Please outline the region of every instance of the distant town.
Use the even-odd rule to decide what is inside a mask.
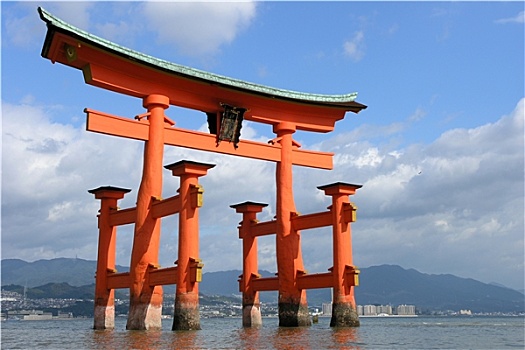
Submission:
[[[93,317],[93,300],[85,299],[70,299],[48,298],[30,299],[19,293],[10,291],[2,290],[1,295],[1,319],[32,320],[69,319],[75,317]],[[495,315],[500,316],[517,316],[513,313],[474,313],[470,310],[450,310],[434,311],[430,314],[421,313],[415,305],[358,305],[358,313],[360,317],[416,317],[420,315],[455,316]],[[200,315],[204,318],[215,318],[238,317],[242,316],[241,296],[212,296],[200,295]],[[313,306],[309,308],[312,316],[331,316],[332,304],[328,302],[318,306]],[[278,311],[277,302],[261,303],[262,317],[278,317]],[[175,295],[165,294],[163,308],[164,318],[170,318],[173,313]],[[116,316],[127,316],[129,300],[116,298],[115,302]],[[525,316],[522,312],[519,316]]]

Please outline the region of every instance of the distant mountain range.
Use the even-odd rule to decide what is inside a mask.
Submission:
[[[365,268],[361,268],[360,283],[355,292],[357,303],[361,305],[373,304],[392,305],[408,304],[415,305],[421,310],[452,310],[469,309],[475,312],[525,312],[525,297],[523,293],[501,286],[483,283],[472,279],[462,278],[448,274],[435,275],[421,273],[413,269],[407,269],[394,265],[382,265]],[[31,263],[16,259],[5,259],[1,261],[1,283],[4,288],[9,285],[28,286],[28,297],[34,298],[58,293],[68,297],[79,294],[86,298],[93,297],[93,287],[96,262],[80,259],[59,258],[50,260],[39,260]],[[204,273],[199,288],[200,293],[208,295],[239,295],[238,276],[243,272],[239,270]],[[315,289],[307,291],[308,302],[310,306],[318,306],[331,300],[331,289]],[[260,301],[269,302],[277,300],[277,292],[263,292]],[[174,286],[165,286],[165,293],[174,293]],[[267,271],[259,271],[264,276],[273,276],[274,274]],[[119,272],[127,271],[128,267],[116,266]],[[17,287],[12,286],[6,288],[12,290]]]

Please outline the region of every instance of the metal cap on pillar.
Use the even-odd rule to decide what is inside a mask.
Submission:
[[[262,211],[264,207],[268,207],[268,204],[249,201],[245,201],[247,202],[237,203],[239,204],[230,205],[230,208],[235,209],[237,213],[252,212],[258,213]]]
[[[125,194],[130,192],[132,190],[130,189],[122,188],[110,186],[102,186],[97,188],[89,190],[87,191],[91,194],[94,194],[96,199],[109,198],[114,198],[119,199],[123,198]]]
[[[164,166],[167,170],[171,170],[173,176],[180,176],[186,174],[190,174],[198,176],[203,176],[207,174],[207,170],[215,167],[215,164],[202,163],[193,161],[186,160],[182,160],[177,162]]]
[[[334,183],[321,186],[318,186],[317,188],[324,191],[326,195],[333,195],[338,194],[351,195],[355,194],[356,190],[362,187],[362,185],[353,184],[341,182],[338,182]]]

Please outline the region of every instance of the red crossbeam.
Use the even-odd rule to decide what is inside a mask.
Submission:
[[[240,140],[237,149],[225,141],[217,145],[216,139],[216,135],[196,131],[173,127],[168,125],[164,130],[165,143],[169,145],[219,153],[240,156],[255,159],[277,162],[280,162],[281,152],[280,146],[245,140]],[[149,124],[143,121],[137,121],[89,109],[84,109],[87,116],[87,123],[86,127],[88,131],[140,140],[147,140]],[[292,164],[324,169],[332,169],[333,165],[332,161],[333,153],[304,150],[293,148]]]
[[[131,283],[130,273],[129,272],[125,272],[123,273],[116,273],[108,274],[107,279],[107,285],[108,289],[116,289],[129,288]]]
[[[153,269],[149,270],[149,273],[147,278],[150,286],[167,285],[176,284],[178,271],[176,266],[172,267],[160,269]]]

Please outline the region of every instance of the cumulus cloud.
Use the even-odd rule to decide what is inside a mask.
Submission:
[[[489,282],[496,279],[511,281],[517,289],[523,282],[524,157],[523,132],[524,100],[522,99],[511,114],[501,117],[498,121],[475,128],[450,130],[429,145],[415,145],[399,150],[383,146],[379,147],[350,139],[347,143],[326,141],[325,151],[337,151],[334,171],[324,175],[324,180],[356,182],[364,185],[354,198],[359,208],[358,220],[355,224],[354,244],[356,263],[367,266],[381,261],[419,269],[431,273],[448,272]],[[301,180],[311,182],[307,187],[313,187],[315,182],[305,175]],[[490,269],[498,269],[495,275]]]
[[[525,11],[520,11],[516,16],[512,17],[495,20],[495,23],[501,24],[516,23],[523,24],[525,21]]]
[[[38,44],[41,39],[41,33],[42,29],[45,25],[39,20],[34,4],[20,2],[11,7],[2,6],[2,45],[8,43],[18,47],[28,48]],[[19,11],[24,14],[20,16]]]
[[[231,2],[227,3],[211,2],[145,2],[143,6],[144,14],[149,22],[149,29],[153,29],[157,35],[158,41],[165,45],[176,45],[182,53],[194,56],[199,56],[207,54],[212,54],[218,51],[220,47],[233,41],[240,31],[248,26],[256,15],[256,2]]]
[[[122,140],[86,133],[81,129],[51,121],[50,109],[43,106],[27,105],[14,105],[3,103],[2,108],[3,129],[2,135],[2,258],[15,257],[31,261],[38,258],[50,258],[62,256],[71,256],[72,251],[80,257],[93,258],[97,242],[96,223],[97,204],[86,191],[88,190],[108,183],[124,187],[137,184],[139,172],[131,165],[130,158],[137,159],[140,155],[139,148]]]
[[[152,34],[161,45],[172,46],[183,54],[196,57],[201,57],[217,53],[221,47],[230,43],[245,29],[251,24],[256,15],[257,3],[252,1],[216,2],[148,2],[140,3],[66,2],[53,2],[44,4],[43,7],[57,17],[83,30],[89,31],[106,39],[122,44],[133,46],[133,38]],[[45,25],[37,16],[35,3],[20,3],[6,8],[3,18],[7,41],[17,46],[28,47],[40,44],[42,29]]]
[[[343,46],[344,54],[349,57],[355,61],[358,61],[362,59],[364,55],[364,31],[357,31],[351,39],[344,42]]]
[[[414,145],[399,149],[384,143],[378,144],[361,137],[374,135],[370,127],[360,126],[361,134],[335,135],[314,147],[335,154],[333,171],[294,167],[295,202],[299,212],[305,214],[326,210],[330,200],[316,187],[340,180],[364,185],[351,200],[358,206],[358,221],[353,224],[354,262],[361,267],[387,263],[395,264],[429,273],[450,273],[487,282],[495,281],[519,288],[523,283],[523,236],[524,188],[523,119],[525,102],[523,98],[509,115],[503,116],[495,122],[470,129],[451,129],[429,145]],[[88,133],[79,128],[52,122],[49,109],[40,106],[3,104],[2,257],[31,260],[64,256],[96,259],[97,232],[96,219],[99,204],[86,190],[104,185],[112,185],[134,189],[119,205],[124,208],[134,205],[141,172],[142,142]],[[275,214],[275,165],[260,161],[170,147],[166,147],[165,164],[184,159],[217,164],[200,181],[204,188],[204,204],[200,212],[201,256],[209,271],[241,268],[242,250],[237,230],[241,217],[229,205],[251,200],[270,204],[257,218],[264,221],[272,219]],[[305,266],[310,272],[324,272],[331,264],[331,230],[327,228],[302,231],[302,247]],[[170,266],[177,257],[177,219],[171,218],[163,221],[160,258],[162,266]],[[260,268],[276,271],[274,236],[261,239],[259,247]],[[131,247],[132,227],[119,228],[117,262],[127,266]],[[178,180],[165,172],[163,197],[174,196],[178,187]],[[245,129],[250,138],[261,138],[248,124]],[[380,129],[389,136],[389,127]]]
[[[85,30],[89,30],[92,22],[91,15],[91,11],[93,7],[95,7],[96,2],[69,1],[71,2],[58,2],[49,4],[49,8],[46,8],[58,17],[75,26],[81,29]]]

